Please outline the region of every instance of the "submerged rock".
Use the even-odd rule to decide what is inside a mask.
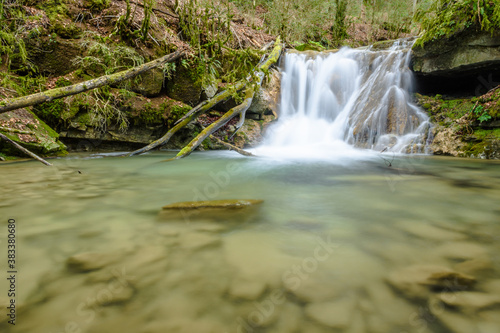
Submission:
[[[305,311],[306,315],[319,323],[332,328],[346,329],[350,326],[352,319],[356,302],[355,298],[346,298],[344,299],[333,302],[314,303],[306,305]]]
[[[245,199],[229,199],[225,200],[198,201],[181,202],[167,205],[161,208],[164,210],[171,210],[194,209],[202,209],[219,208],[223,208],[236,209],[259,204],[263,202],[263,200]]]
[[[198,249],[217,245],[221,243],[220,237],[211,234],[199,232],[192,232],[184,234],[180,237],[180,247],[187,249]]]
[[[400,229],[415,236],[427,239],[438,241],[442,241],[461,240],[466,238],[466,235],[455,231],[452,231],[437,227],[426,223],[406,222],[402,222],[397,225]]]
[[[175,203],[164,206],[159,216],[163,219],[170,219],[174,220],[183,219],[187,221],[194,219],[216,219],[214,220],[227,219],[236,220],[240,222],[252,217],[252,213],[264,200],[246,199],[229,199],[225,200],[193,201]]]
[[[450,242],[440,246],[434,250],[435,252],[445,257],[450,259],[461,260],[470,260],[478,258],[487,258],[488,254],[487,250],[482,246],[475,243],[469,242],[459,241],[461,242]]]
[[[409,299],[426,299],[431,295],[431,291],[453,291],[469,289],[476,283],[476,278],[456,272],[446,267],[431,265],[414,265],[394,271],[388,276],[387,281],[390,285]]]
[[[235,298],[240,299],[253,300],[257,300],[262,294],[266,288],[266,284],[260,281],[237,277],[231,283],[228,291],[229,295]]]
[[[467,291],[465,292],[441,293],[435,298],[448,306],[452,307],[461,311],[465,313],[470,314],[474,313],[483,309],[489,308],[500,305],[500,296],[485,293],[477,292],[471,292]]]
[[[68,268],[74,271],[79,272],[87,272],[100,269],[116,261],[120,258],[119,254],[115,255],[92,252],[88,252],[77,254],[69,258],[66,263]]]

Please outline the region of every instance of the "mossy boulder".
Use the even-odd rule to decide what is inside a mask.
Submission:
[[[59,76],[67,74],[77,69],[72,60],[77,56],[82,54],[84,50],[82,48],[81,44],[78,40],[68,39],[61,39],[54,32],[52,36],[34,39],[30,39],[26,41],[26,49],[28,53],[28,57],[38,69],[43,74],[54,76]]]
[[[417,102],[426,110],[435,126],[433,130],[433,139],[430,146],[431,151],[437,155],[445,155],[476,158],[495,159],[500,159],[500,129],[499,124],[500,88],[477,98],[447,99],[440,95],[428,96],[417,94]]]
[[[193,106],[199,103],[203,89],[201,76],[193,66],[186,66],[178,65],[174,75],[166,84],[167,90],[167,95],[171,98]]]
[[[148,97],[155,97],[159,95],[164,85],[164,74],[161,69],[155,68],[144,73],[135,78],[130,80],[126,82],[121,85],[134,92],[142,95]]]
[[[29,150],[37,154],[48,156],[49,155],[64,155],[66,152],[66,146],[59,141],[59,135],[35,115],[31,112],[25,109],[17,110],[0,114],[0,132]],[[8,143],[4,142],[0,142],[0,151],[6,155],[18,155],[21,153]]]
[[[221,222],[232,222],[236,221],[241,223],[253,217],[258,213],[258,209],[263,202],[263,200],[250,199],[226,199],[222,200],[211,200],[199,201],[179,202],[167,205],[163,207],[158,217],[163,220],[198,219],[204,219],[213,220]]]
[[[191,109],[191,107],[167,97],[148,98],[122,89],[109,88],[106,92],[108,100],[107,105],[113,105],[113,107],[103,108],[103,103],[94,99],[91,93],[81,94],[64,103],[61,99],[59,104],[48,105],[42,109],[42,114],[49,119],[60,119],[56,126],[65,142],[73,143],[86,140],[106,141],[108,145],[118,149],[126,149],[148,144],[164,135],[178,119]],[[180,140],[173,140],[166,146],[170,148],[182,148],[193,135],[194,128],[186,128],[185,131],[181,131],[175,138]],[[58,115],[53,116],[52,112],[56,112],[61,111]]]

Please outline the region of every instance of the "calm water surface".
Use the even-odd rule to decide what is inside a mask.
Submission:
[[[52,168],[33,162],[0,164],[0,264],[2,275],[7,277],[7,219],[15,218],[17,239],[16,326],[5,323],[9,284],[5,277],[0,280],[0,331],[5,332],[34,332],[49,333],[72,332],[323,332],[500,332],[500,205],[500,166],[498,162],[416,156],[410,157],[374,156],[342,163],[326,162],[278,162],[260,158],[251,159],[220,152],[195,153],[186,159],[169,163],[157,163],[174,153],[158,152],[131,158],[77,155],[55,160]],[[217,199],[264,199],[263,205],[238,216],[233,211],[210,218],[201,213],[173,218],[160,213],[161,207],[174,202]]]

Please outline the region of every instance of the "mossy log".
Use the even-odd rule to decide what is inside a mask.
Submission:
[[[35,159],[48,166],[52,166],[52,164],[46,161],[30,151],[9,138],[3,134],[0,133],[0,138],[10,143],[11,144],[16,148],[27,155]]]
[[[53,89],[30,95],[12,99],[8,99],[0,102],[0,113],[8,112],[9,111],[50,101],[56,99],[81,93],[103,86],[115,84],[128,79],[132,78],[149,70],[160,66],[168,62],[174,61],[185,54],[184,50],[179,50],[147,63],[118,73],[103,76],[69,86]]]

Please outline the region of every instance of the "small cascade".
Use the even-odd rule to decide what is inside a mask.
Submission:
[[[279,119],[268,131],[263,145],[256,150],[259,154],[266,155],[287,154],[316,157],[338,155],[362,155],[367,153],[366,149],[377,152],[414,153],[425,153],[431,127],[428,116],[412,102],[410,94],[412,87],[413,75],[409,67],[411,42],[401,40],[395,43],[390,49],[378,51],[370,49],[357,49],[343,48],[337,52],[311,53],[287,53],[284,58],[284,66],[282,70],[280,109]]]

